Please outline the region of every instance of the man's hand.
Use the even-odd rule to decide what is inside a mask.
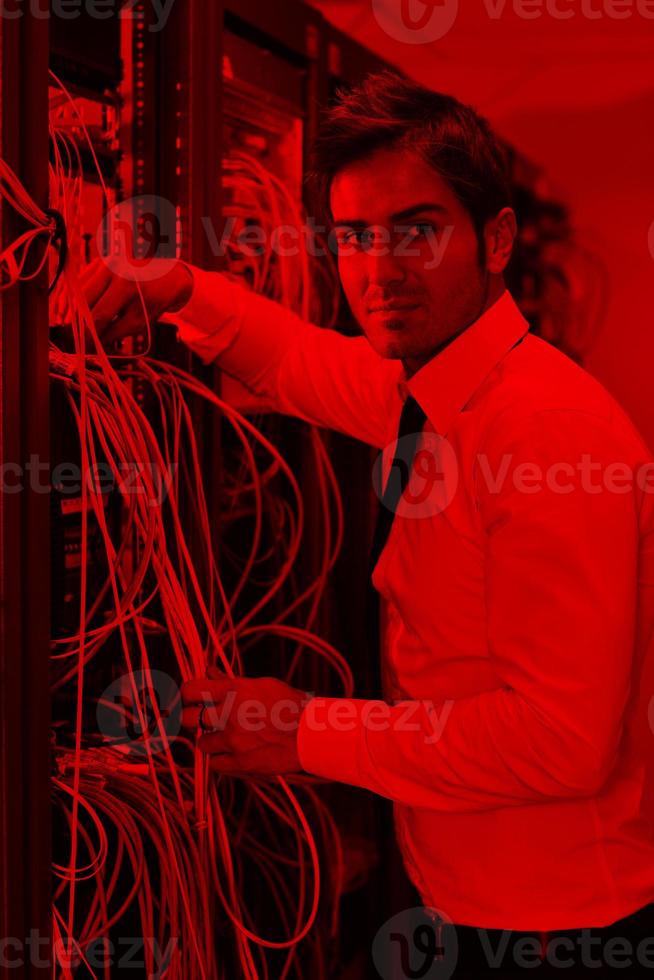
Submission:
[[[145,332],[145,310],[150,321],[154,321],[164,314],[181,309],[189,299],[193,288],[193,278],[191,268],[180,260],[173,262],[169,259],[149,259],[147,267],[147,276],[139,277],[138,268],[126,258],[97,258],[82,271],[81,282],[99,335],[105,345],[131,335]],[[161,275],[153,275],[157,268],[161,268]]]
[[[307,694],[273,678],[232,678],[215,668],[208,668],[209,678],[196,678],[184,684],[181,691],[183,704],[182,724],[186,728],[203,731],[198,740],[198,747],[211,755],[210,766],[214,772],[236,775],[256,775],[269,776],[302,771],[296,745],[300,714],[310,698]]]

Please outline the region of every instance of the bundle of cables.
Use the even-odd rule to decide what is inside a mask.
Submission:
[[[18,238],[7,245],[0,252],[0,290],[5,290],[19,282],[26,282],[38,277],[49,261],[48,245],[60,234],[57,217],[51,212],[41,210],[29,196],[12,170],[5,161],[0,158],[0,196],[25,222],[27,227]],[[37,258],[31,258],[35,252]]]
[[[262,163],[244,150],[234,148],[228,157],[223,160],[222,183],[227,199],[223,212],[232,230],[227,242],[227,256],[230,267],[246,278],[254,290],[292,309],[305,319],[333,326],[337,318],[340,302],[338,277],[334,255],[318,228],[310,225],[302,208],[282,181],[266,169]],[[263,244],[260,248],[248,246],[247,232],[254,226]]]
[[[77,433],[81,467],[79,617],[75,633],[53,640],[54,693],[72,705],[72,725],[55,730],[55,816],[58,828],[52,915],[58,976],[110,976],[120,954],[112,942],[128,925],[142,938],[141,953],[147,974],[184,980],[269,977],[273,961],[276,977],[325,975],[324,931],[313,928],[321,914],[334,936],[344,870],[338,830],[310,775],[246,782],[211,775],[205,758],[174,724],[178,702],[160,705],[158,677],[163,668],[177,684],[217,666],[231,677],[243,673],[243,649],[269,637],[283,637],[296,646],[284,678],[290,682],[308,655],[329,666],[345,697],[352,694],[352,676],[340,652],[309,630],[342,538],[342,516],[337,484],[317,432],[312,437],[325,519],[325,556],[318,579],[266,619],[266,612],[291,578],[304,532],[304,504],[298,482],[280,451],[256,426],[188,372],[146,355],[109,355],[100,341],[73,261],[61,269],[52,298],[59,315],[64,310],[71,340],[68,350],[51,342],[51,379],[64,393]],[[231,500],[253,499],[254,529],[238,583],[228,593],[212,550],[202,472],[188,400],[201,399],[219,413],[242,447],[243,473]],[[237,617],[233,611],[257,560],[265,519],[264,492],[274,473],[286,482],[291,502],[286,508],[287,540],[279,573],[252,607]],[[47,248],[29,272],[27,260],[38,239],[53,244],[58,224],[33,204],[13,173],[0,161],[1,195],[30,224],[30,231],[2,252],[3,288],[37,274],[47,260]],[[51,200],[71,235],[75,234],[81,182],[75,172],[78,159],[71,136],[52,129]],[[117,530],[107,518],[106,493],[97,476],[103,464],[115,475],[130,469],[130,489],[119,487],[121,519]],[[185,532],[180,497],[191,494],[207,546],[199,569]],[[113,739],[87,725],[88,705],[121,715],[122,730],[137,733],[129,739]],[[91,593],[87,563],[91,523],[102,541],[106,572],[103,588]],[[296,287],[280,273],[280,299],[310,310],[309,266],[306,261]],[[255,879],[266,898],[266,929],[273,923],[279,935],[263,935],[242,887]],[[112,701],[95,688],[93,671],[108,667],[121,677],[125,698]],[[136,384],[149,390],[157,408],[153,418],[134,394]],[[252,160],[247,163],[259,182],[271,181]],[[310,601],[302,626],[289,622]],[[262,475],[256,461],[263,453],[269,461]],[[268,273],[253,286],[270,290]],[[74,107],[74,101],[55,76],[54,82]],[[158,660],[163,640],[167,657]]]

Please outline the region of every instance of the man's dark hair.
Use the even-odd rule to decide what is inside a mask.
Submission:
[[[310,182],[315,198],[315,204],[324,219],[331,225],[330,191],[334,177],[349,164],[363,160],[379,148],[405,148],[418,152],[449,185],[472,219],[483,259],[483,231],[486,221],[512,202],[505,153],[488,122],[473,109],[451,96],[430,90],[389,70],[367,76],[357,87],[337,91],[337,100],[325,113],[320,131],[314,143]]]

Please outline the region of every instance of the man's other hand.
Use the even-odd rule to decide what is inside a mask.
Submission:
[[[232,678],[216,668],[209,668],[207,678],[196,678],[182,685],[183,714],[182,725],[189,729],[201,731],[197,746],[211,756],[210,767],[215,772],[242,776],[251,775],[271,776],[302,771],[297,750],[297,732],[301,713],[310,698],[307,694],[273,678]]]

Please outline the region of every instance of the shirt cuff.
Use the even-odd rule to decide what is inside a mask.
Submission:
[[[297,748],[300,763],[305,771],[323,778],[360,786],[363,776],[362,763],[362,741],[365,737],[366,726],[374,723],[374,715],[383,715],[387,720],[389,707],[386,702],[351,698],[327,698],[313,697],[306,706],[301,715],[298,729]]]
[[[240,328],[239,307],[234,295],[239,287],[221,273],[204,270],[189,263],[185,263],[194,280],[190,297],[179,310],[163,314],[159,319],[165,323],[176,325],[178,338],[199,356],[206,363],[213,361],[234,342]]]

